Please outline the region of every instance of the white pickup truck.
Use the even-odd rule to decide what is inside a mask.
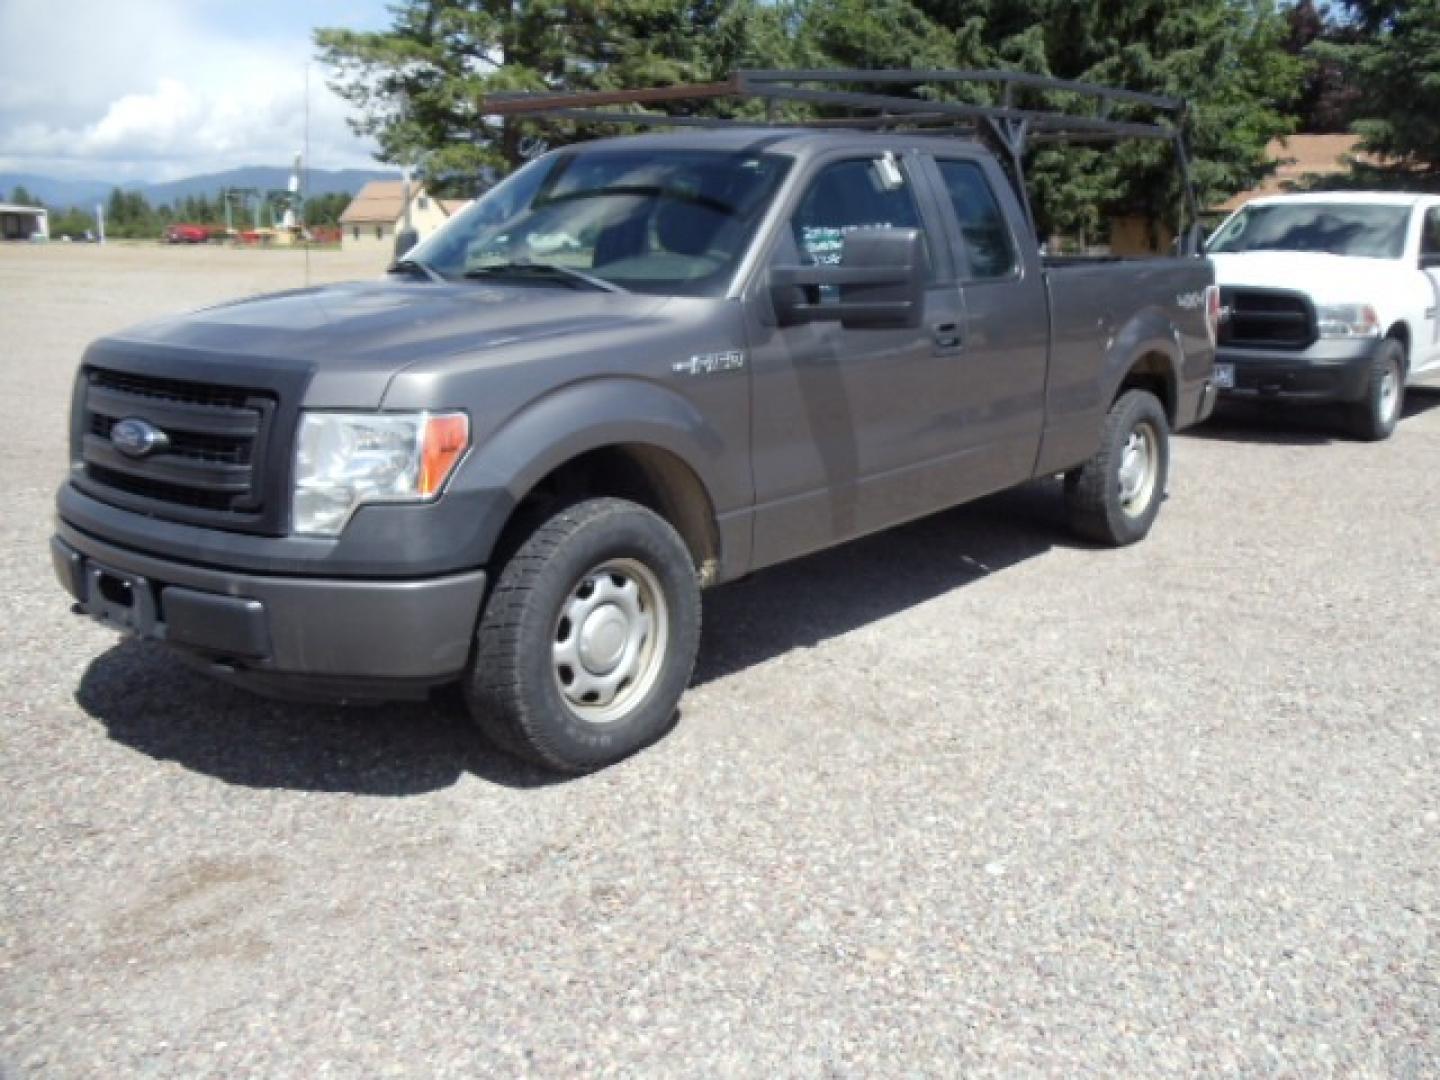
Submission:
[[[1345,404],[1355,435],[1372,441],[1389,437],[1401,415],[1405,386],[1440,373],[1440,196],[1401,194],[1331,192],[1255,199],[1228,218],[1208,241],[1221,299],[1216,378],[1222,397]]]

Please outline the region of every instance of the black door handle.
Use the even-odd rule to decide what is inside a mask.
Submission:
[[[958,323],[948,322],[934,326],[932,330],[935,343],[939,348],[959,348],[963,342],[961,331]]]

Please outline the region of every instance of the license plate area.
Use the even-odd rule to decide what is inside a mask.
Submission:
[[[1214,363],[1213,383],[1218,390],[1226,390],[1235,388],[1235,372],[1234,363]]]
[[[119,629],[147,636],[156,636],[158,621],[153,589],[147,579],[137,575],[90,562],[86,566],[86,597],[84,606],[91,616]]]

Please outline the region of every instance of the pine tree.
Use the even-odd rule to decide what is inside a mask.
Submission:
[[[1192,176],[1203,208],[1254,184],[1272,168],[1264,152],[1271,139],[1294,130],[1288,107],[1299,91],[1305,64],[1281,48],[1287,27],[1275,0],[1150,0],[1121,4],[1078,4],[1070,0],[916,0],[916,7],[954,36],[957,66],[1001,67],[1183,98],[1190,104],[1184,126],[1192,157]],[[1180,195],[1171,149],[1162,143],[1131,141],[1103,150],[1076,148],[1038,152],[1030,170],[1041,227],[1090,232],[1117,213],[1133,211],[1156,220],[1174,219]],[[1110,109],[1114,118],[1154,119],[1142,110],[1120,106]],[[1062,104],[1062,97],[1027,95],[1027,105]]]
[[[1305,64],[1283,48],[1288,28],[1275,0],[1145,0],[1124,4],[1075,3],[1069,0],[518,0],[402,0],[390,30],[370,33],[325,28],[315,33],[321,59],[332,68],[332,86],[359,111],[353,127],[379,141],[381,161],[424,165],[433,189],[447,173],[470,174],[517,165],[532,138],[552,145],[597,134],[597,130],[531,119],[499,123],[484,114],[484,96],[502,90],[586,90],[715,80],[737,67],[1002,67],[1185,97],[1193,107],[1186,121],[1202,204],[1211,204],[1258,181],[1270,167],[1264,152],[1269,140],[1294,129],[1286,109],[1300,91]],[[1122,205],[1155,217],[1173,217],[1180,195],[1169,149],[1164,145],[1135,143],[1104,151],[1082,148],[1039,152],[1032,163],[1037,210],[1046,228],[1095,230]],[[721,100],[697,105],[694,111],[723,115],[759,115],[760,105]],[[937,92],[967,100],[987,100],[984,88],[966,87]],[[799,118],[811,111],[786,104],[777,115]],[[1024,103],[1042,107],[1063,102],[1030,94]],[[1135,110],[1120,107],[1114,115],[1139,117]]]
[[[555,125],[533,120],[499,122],[483,113],[485,95],[506,90],[579,90],[661,85],[722,78],[736,65],[765,62],[754,46],[784,41],[778,25],[785,9],[755,0],[464,0],[405,0],[394,7],[394,26],[380,33],[320,28],[315,36],[320,59],[332,69],[331,87],[359,111],[351,127],[378,140],[380,161],[423,166],[433,188],[443,189],[445,177],[515,167],[537,139],[555,144],[588,134],[572,125]]]
[[[1368,182],[1440,189],[1440,0],[1364,0],[1346,5],[1359,32],[1351,42],[1319,41],[1310,49],[1320,61],[1340,64],[1350,84],[1357,89],[1354,130],[1360,133],[1362,148],[1386,161],[1382,168],[1362,169]]]

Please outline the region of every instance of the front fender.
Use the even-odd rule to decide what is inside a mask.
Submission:
[[[482,440],[461,466],[445,498],[472,501],[486,509],[468,540],[471,565],[485,565],[511,512],[538,483],[557,468],[588,452],[611,446],[643,446],[666,451],[689,467],[703,486],[717,517],[724,561],[728,567],[748,558],[748,530],[742,527],[740,510],[748,503],[748,448],[729,439],[683,395],[656,383],[633,377],[605,377],[578,381],[552,391],[521,409]]]
[[[488,487],[502,487],[518,500],[555,468],[588,451],[619,444],[644,444],[663,449],[684,460],[713,495],[722,486],[722,458],[729,448],[720,432],[683,396],[651,382],[635,378],[598,378],[573,383],[545,395],[505,421],[476,448],[465,468]]]

